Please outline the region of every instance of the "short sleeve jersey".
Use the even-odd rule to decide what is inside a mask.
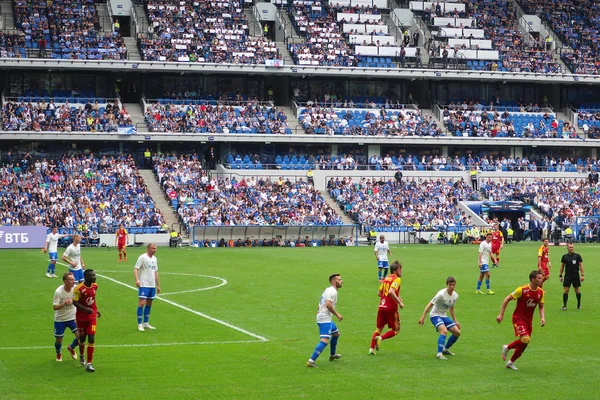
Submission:
[[[149,257],[147,253],[143,253],[138,259],[134,268],[138,270],[138,277],[140,281],[140,287],[149,288],[156,288],[156,283],[155,274],[158,270],[158,264],[156,256]]]
[[[70,270],[78,270],[82,268],[81,263],[81,254],[80,245],[78,244],[76,245],[72,244],[67,247],[67,248],[64,254],[64,256],[68,258],[76,264],[76,268],[69,265]]]
[[[566,277],[575,278],[579,277],[579,267],[580,263],[583,263],[582,257],[577,253],[570,254],[568,253],[562,256],[561,262],[566,267],[564,272]]]
[[[388,257],[387,256],[389,248],[389,245],[387,241],[385,241],[382,243],[378,241],[375,245],[374,247],[374,251],[376,251],[379,259],[379,261],[388,261]]]
[[[329,287],[325,289],[320,299],[316,320],[317,323],[326,323],[332,321],[332,314],[326,306],[327,300],[331,301],[334,307],[336,306],[337,302],[337,290],[333,286],[329,286]]]
[[[76,308],[72,304],[62,307],[61,309],[55,310],[54,321],[57,322],[63,322],[75,320],[76,312]],[[56,289],[53,300],[53,305],[57,305],[65,302],[65,300],[74,298],[74,288],[71,288],[71,291],[67,292],[64,288],[64,285],[62,285]]]
[[[484,241],[480,243],[479,252],[480,255],[481,253],[481,260],[482,264],[489,264],[489,262],[491,251],[491,244],[485,241]]]
[[[58,241],[61,236],[57,232],[56,234],[52,233],[51,233],[47,235],[46,241],[48,245],[47,251],[51,253],[56,253],[58,250]]]
[[[381,297],[379,307],[380,310],[387,311],[397,311],[398,306],[394,298],[389,295],[390,290],[392,287],[398,296],[399,296],[401,284],[401,278],[393,274],[386,277],[383,281],[379,288],[381,292]]]
[[[121,243],[125,244],[127,241],[127,236],[128,234],[126,229],[124,228],[122,229],[118,229],[116,232],[117,239],[119,243]]]
[[[544,303],[544,293],[543,289],[539,287],[535,290],[531,289],[530,285],[524,285],[517,288],[511,293],[511,297],[517,301],[517,305],[513,314],[513,318],[531,323],[536,306]]]
[[[492,242],[491,242],[494,247],[498,246],[501,244],[503,236],[502,232],[498,230],[492,232]]]
[[[546,246],[542,245],[538,250],[538,257],[541,257],[541,261],[542,265],[548,265],[549,259],[549,248]]]
[[[447,312],[450,308],[454,307],[458,299],[458,295],[456,291],[453,292],[452,295],[448,294],[447,289],[445,288],[438,292],[430,302],[433,304],[430,314],[431,317],[447,317]]]
[[[75,288],[74,301],[78,302],[85,307],[93,309],[93,314],[89,314],[83,310],[77,309],[76,316],[77,320],[86,321],[92,320],[96,317],[97,313],[96,294],[98,287],[97,283],[93,283],[90,287],[86,287],[84,283],[79,283]]]

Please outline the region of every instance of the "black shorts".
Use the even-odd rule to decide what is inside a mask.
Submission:
[[[570,287],[571,285],[575,288],[579,288],[581,285],[580,278],[579,276],[573,277],[565,276],[563,280],[563,287]]]

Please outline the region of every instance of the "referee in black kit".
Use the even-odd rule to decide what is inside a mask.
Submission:
[[[561,265],[559,277],[564,289],[563,298],[563,306],[562,310],[567,310],[567,304],[570,287],[572,284],[576,293],[577,303],[577,309],[581,309],[581,297],[580,288],[581,284],[584,280],[584,270],[582,257],[577,253],[574,252],[574,243],[568,243],[567,247],[568,253],[563,255],[561,261]],[[563,272],[565,273],[564,280],[563,277]]]

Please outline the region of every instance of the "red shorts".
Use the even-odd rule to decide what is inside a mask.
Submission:
[[[119,251],[124,250],[126,247],[126,242],[119,242],[117,246]]]
[[[500,245],[492,245],[491,248],[491,252],[494,254],[498,254],[500,251]]]
[[[85,334],[86,335],[96,334],[96,319],[95,317],[90,320],[84,320],[76,319],[76,323],[79,334],[81,335]]]
[[[547,266],[542,265],[542,269],[544,276],[543,280],[545,281],[549,279],[550,275],[550,272]]]
[[[378,309],[377,319],[376,326],[379,330],[383,329],[387,325],[391,329],[395,331],[400,331],[400,322],[399,313],[396,311],[389,311]]]
[[[520,337],[527,336],[531,336],[532,332],[532,323],[519,319],[513,319],[513,326],[515,334],[515,336]]]

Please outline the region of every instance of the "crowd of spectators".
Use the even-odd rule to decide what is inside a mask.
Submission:
[[[477,200],[477,193],[472,190],[470,183],[463,180],[453,181],[443,179],[431,180],[421,178],[406,180],[380,180],[363,178],[356,182],[350,177],[332,178],[327,182],[327,189],[332,198],[336,200],[344,212],[367,231],[372,228],[378,231],[393,229],[410,226],[417,230],[424,229],[442,229],[446,230],[451,228],[472,225],[471,219],[459,209],[458,202],[464,200]]]
[[[264,37],[249,37],[248,21],[243,13],[241,1],[237,0],[215,2],[207,0],[174,3],[151,0],[146,3],[146,9],[150,26],[147,34],[143,34],[139,42],[143,59],[149,61],[167,61],[248,64],[265,64],[265,60],[281,60],[282,57],[274,42]]]
[[[85,0],[81,2],[70,0],[54,0],[50,1],[42,0],[14,0],[15,26],[21,30],[25,47],[31,49],[37,49],[38,56],[62,59],[70,59],[119,60],[127,58],[127,51],[122,36],[117,32],[101,32],[97,8],[97,3],[93,0]],[[20,55],[24,53],[19,49]]]
[[[0,191],[0,221],[2,225],[42,225],[48,227],[55,226],[77,231],[81,233],[94,230],[100,233],[112,232],[121,223],[126,227],[145,227],[159,229],[164,228],[164,219],[160,210],[155,208],[153,201],[143,179],[139,174],[132,156],[111,157],[90,155],[68,156],[64,155],[55,161],[50,159],[35,159],[27,153],[20,160],[10,159],[0,167],[0,179],[2,183]]]
[[[273,181],[269,178],[255,177],[238,179],[234,178],[209,178],[198,161],[189,156],[158,157],[154,162],[154,167],[162,187],[180,216],[184,224],[189,227],[195,225],[214,226],[262,225],[342,225],[341,217],[327,203],[320,192],[301,178],[295,182],[281,178]]]
[[[600,187],[597,181],[593,182],[588,179],[545,179],[535,178],[530,180],[526,179],[513,181],[506,179],[498,181],[487,180],[479,183],[483,193],[492,200],[515,200],[527,202],[536,206],[546,216],[552,219],[560,218],[561,224],[572,224],[575,217],[582,217],[600,215]]]
[[[32,131],[36,132],[49,131],[72,132],[117,132],[119,127],[129,127],[133,125],[131,118],[125,107],[120,107],[119,102],[115,101],[101,106],[97,101],[92,104],[90,100],[85,105],[77,104],[77,106],[67,103],[55,103],[52,99],[47,103],[43,100],[37,103],[8,101],[3,105],[1,114],[2,128],[7,131]]]
[[[526,13],[537,14],[549,23],[551,28],[558,36],[563,43],[571,48],[573,52],[563,51],[560,56],[572,72],[582,74],[600,74],[598,43],[600,39],[599,31],[600,15],[600,5],[595,2],[587,0],[530,0],[524,1],[520,0],[519,2]]]
[[[297,32],[306,38],[306,42],[301,44],[289,44],[288,46],[295,63],[310,65],[345,66],[354,66],[356,61],[353,46],[349,45],[341,29],[335,18],[335,12],[327,7],[319,0],[294,0],[290,10],[291,20]]]
[[[276,107],[267,106],[256,101],[250,101],[243,106],[200,104],[190,104],[182,105],[154,103],[147,104],[145,112],[146,121],[151,131],[156,132],[214,133],[252,133],[287,134],[292,133],[287,123],[287,118],[284,112]]]
[[[384,107],[377,109],[370,109],[361,111],[349,109],[338,109],[314,106],[306,106],[300,113],[299,120],[307,134],[342,135],[375,136],[440,136],[442,132],[432,116],[423,117],[419,109],[411,109],[389,110]]]
[[[520,106],[519,111],[498,111],[493,109],[489,110],[478,102],[475,106],[467,106],[464,102],[462,106],[450,104],[442,110],[442,121],[453,136],[478,137],[512,137],[535,138],[579,138],[576,129],[567,122],[557,119],[553,113],[541,112],[537,105]]]
[[[587,137],[591,139],[600,139],[600,109],[596,108],[582,108],[577,110],[577,122],[579,127],[582,128]]]

